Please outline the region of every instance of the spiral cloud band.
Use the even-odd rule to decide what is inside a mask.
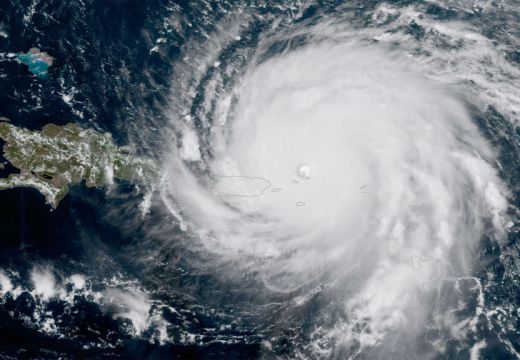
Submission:
[[[258,274],[268,292],[299,295],[302,300],[326,277],[330,295],[341,310],[334,325],[316,327],[311,337],[315,340],[314,351],[323,355],[329,341],[339,348],[364,350],[383,346],[393,339],[415,339],[434,310],[434,300],[445,283],[469,276],[480,240],[490,229],[499,239],[504,230],[507,192],[495,169],[495,153],[470,118],[477,107],[474,96],[454,81],[439,81],[443,75],[403,50],[384,43],[349,35],[341,39],[326,36],[335,29],[323,25],[318,30],[322,37],[289,46],[282,52],[272,53],[273,40],[266,38],[235,84],[214,97],[212,117],[198,124],[190,116],[176,122],[175,131],[179,136],[166,159],[162,189],[163,200],[188,233],[195,234],[208,252],[216,254],[222,262],[233,262],[233,271]]]

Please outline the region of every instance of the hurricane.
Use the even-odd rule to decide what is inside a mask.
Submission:
[[[217,264],[230,261],[233,265],[225,277],[253,273],[264,285],[257,291],[290,294],[295,307],[301,307],[318,290],[334,307],[322,309],[311,322],[310,343],[299,350],[310,356],[393,356],[405,358],[412,348],[424,357],[433,357],[439,349],[435,343],[427,347],[419,339],[435,332],[450,334],[465,343],[475,333],[482,304],[476,305],[476,313],[462,325],[458,318],[439,320],[436,313],[443,302],[470,301],[460,287],[469,287],[473,301],[482,301],[482,284],[472,274],[479,265],[476,258],[483,238],[489,236],[500,245],[505,237],[509,191],[497,171],[497,153],[472,118],[482,116],[486,106],[502,107],[501,85],[477,72],[486,70],[481,57],[500,63],[500,56],[471,28],[462,29],[456,22],[441,23],[419,13],[411,6],[401,9],[383,3],[364,14],[371,24],[362,28],[347,10],[327,15],[318,11],[308,18],[300,14],[263,32],[245,57],[239,45],[248,29],[232,34],[228,23],[209,46],[215,53],[205,61],[181,65],[185,73],[203,77],[188,97],[172,98],[171,127],[178,136],[168,145],[163,163],[162,200],[186,230],[202,241],[204,251],[218,254]],[[411,20],[426,27],[422,37],[400,34],[400,24]],[[252,15],[246,10],[234,22],[250,21]],[[438,37],[457,48],[439,49]],[[476,72],[469,75],[458,71],[464,65]],[[513,117],[518,103],[508,104]],[[245,59],[238,67],[235,58]]]
[[[520,358],[518,335],[518,225],[520,80],[519,29],[520,7],[512,1],[309,1],[195,2],[189,6],[172,2],[155,13],[150,23],[162,29],[149,54],[154,57],[144,72],[144,85],[122,95],[127,109],[136,108],[126,139],[158,163],[159,181],[149,186],[122,191],[112,184],[105,198],[116,203],[100,213],[123,234],[121,249],[94,251],[119,271],[117,278],[103,275],[101,290],[84,280],[72,291],[88,293],[112,319],[129,319],[132,336],[158,345],[158,352],[140,352],[139,356],[216,358],[309,359],[363,359]],[[31,273],[34,285],[54,279],[49,266],[40,265]],[[149,44],[155,33],[149,29],[140,33]],[[156,77],[159,59],[168,70]],[[137,104],[141,92],[148,96],[144,104]],[[53,297],[46,286],[39,293]]]

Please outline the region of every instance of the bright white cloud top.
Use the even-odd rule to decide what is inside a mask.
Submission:
[[[315,350],[322,354],[331,351],[330,343],[339,348],[381,351],[391,342],[412,342],[425,327],[435,309],[436,297],[447,282],[454,289],[459,281],[474,281],[473,288],[480,289],[478,280],[470,277],[480,240],[490,230],[498,241],[504,235],[508,193],[496,171],[496,155],[470,117],[489,96],[481,97],[446,69],[447,65],[443,58],[428,59],[411,55],[407,47],[376,40],[385,36],[366,29],[358,34],[341,26],[328,23],[305,29],[305,40],[294,46],[304,30],[272,35],[261,42],[255,59],[247,65],[235,86],[214,96],[217,122],[208,116],[198,129],[199,141],[193,139],[194,122],[175,119],[171,123],[186,135],[172,145],[164,165],[163,199],[187,232],[196,234],[209,252],[217,254],[223,263],[233,262],[236,273],[251,272],[260,275],[267,290],[287,294],[313,288],[326,278],[330,295],[341,308],[339,319],[330,328],[318,327],[313,334]],[[187,156],[187,146],[195,143],[207,151],[205,156]],[[265,179],[269,186],[260,191],[252,179]],[[284,43],[287,50],[272,54],[269,48]],[[229,178],[242,180],[233,186]],[[220,191],[231,185],[236,191]]]

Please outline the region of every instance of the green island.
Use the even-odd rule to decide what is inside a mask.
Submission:
[[[72,123],[62,126],[51,124],[45,125],[41,131],[34,131],[12,125],[7,118],[0,117],[0,137],[4,142],[4,158],[16,168],[20,170],[20,174],[11,174],[6,178],[0,178],[0,190],[9,189],[17,187],[32,187],[40,191],[45,197],[48,204],[55,208],[68,192],[69,185],[84,181],[88,187],[97,187],[112,183],[114,179],[119,179],[151,186],[157,182],[158,176],[158,169],[154,162],[149,159],[133,156],[130,150],[126,147],[117,147],[109,133],[101,133],[91,129],[86,129]]]

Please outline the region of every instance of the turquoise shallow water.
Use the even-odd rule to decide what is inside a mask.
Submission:
[[[17,58],[19,61],[28,66],[29,71],[40,78],[47,78],[50,65],[43,59],[41,54],[35,54],[28,52],[29,53],[17,55]]]

